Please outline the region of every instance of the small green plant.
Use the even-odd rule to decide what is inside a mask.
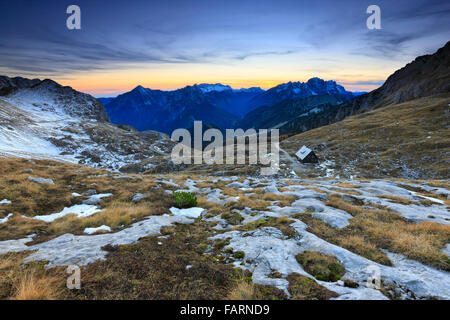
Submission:
[[[184,208],[189,208],[197,206],[197,199],[195,194],[187,192],[175,192],[174,195],[175,202],[177,207],[181,209]]]
[[[296,260],[302,265],[305,271],[312,275],[317,279],[323,281],[334,282],[340,279],[346,272],[344,266],[333,256],[326,255],[320,252],[309,251],[305,251],[305,252],[296,256]]]
[[[241,251],[238,251],[234,253],[233,256],[234,258],[239,260],[244,258],[245,256],[245,252]]]

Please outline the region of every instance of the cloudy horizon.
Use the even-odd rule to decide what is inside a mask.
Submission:
[[[198,83],[222,83],[238,88],[259,86],[266,89],[287,81],[305,81],[313,77],[336,81],[350,91],[370,91],[381,85],[389,75],[420,55],[433,53],[449,40],[450,20],[450,3],[442,1],[370,1],[302,1],[298,0],[260,1],[173,0],[164,2],[148,1],[116,1],[106,3],[98,0],[56,1],[45,0],[37,2],[0,0],[0,26],[4,32],[0,45],[0,75],[50,78],[60,83],[97,96],[115,96],[140,85],[154,89],[170,90]],[[76,3],[81,9],[81,30],[67,30],[66,25],[66,7]],[[381,8],[381,30],[370,30],[366,28],[367,6],[375,4]]]

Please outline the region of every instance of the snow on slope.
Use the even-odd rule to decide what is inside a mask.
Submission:
[[[86,94],[78,92],[68,87],[63,87],[50,80],[45,80],[30,88],[21,88],[13,91],[5,96],[0,96],[0,157],[20,157],[66,161],[117,170],[124,166],[137,163],[147,159],[152,159],[156,155],[164,155],[172,143],[168,137],[158,132],[149,131],[144,133],[138,133],[131,128],[121,128],[110,123],[107,115],[102,105],[94,98]]]

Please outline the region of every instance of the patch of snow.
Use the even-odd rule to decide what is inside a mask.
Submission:
[[[25,244],[33,240],[32,238],[36,235],[35,234],[31,234],[25,238],[14,240],[12,240],[0,241],[0,254],[3,254],[9,252],[14,252],[27,251],[29,247]]]
[[[13,214],[11,213],[10,213],[4,218],[0,219],[0,224],[6,223]]]
[[[195,207],[185,209],[181,209],[173,207],[171,207],[170,210],[171,213],[176,216],[182,216],[192,218],[198,218],[205,210],[206,209]]]
[[[80,218],[87,217],[99,212],[103,211],[97,207],[97,206],[85,204],[79,204],[68,208],[64,208],[61,212],[47,215],[41,215],[32,217],[32,219],[35,219],[47,222],[49,223],[64,216],[69,214],[73,214]]]
[[[441,251],[445,254],[450,257],[450,244],[446,244],[446,245]]]
[[[417,195],[417,196],[431,201],[436,203],[444,205],[445,203],[444,201],[436,198],[422,195],[420,195],[413,191],[411,191],[412,194]]]
[[[104,225],[101,226],[96,228],[85,228],[84,231],[85,234],[93,234],[99,231],[105,231],[110,232],[111,230],[112,229],[108,226]]]
[[[0,204],[11,204],[12,202],[11,201],[7,199],[4,199],[0,201]]]

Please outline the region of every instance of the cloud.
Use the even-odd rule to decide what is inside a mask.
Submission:
[[[415,55],[412,53],[407,51],[408,47],[407,45],[410,41],[418,39],[422,35],[413,33],[407,34],[400,34],[384,30],[369,30],[364,33],[361,43],[365,46],[351,52],[351,54],[382,58],[394,58],[401,57],[403,60],[405,55]]]
[[[366,14],[364,4],[358,1],[333,2],[328,0],[317,3],[297,0],[269,1],[220,1],[214,4],[201,1],[174,0],[170,2],[146,0],[136,0],[131,6],[128,1],[115,1],[105,5],[102,1],[78,0],[82,10],[82,31],[69,31],[65,29],[65,4],[60,1],[45,1],[41,4],[31,5],[26,1],[17,0],[8,5],[7,10],[0,10],[0,28],[3,32],[0,47],[0,70],[25,74],[44,76],[65,76],[77,72],[101,70],[123,69],[131,66],[196,63],[211,64],[219,63],[244,64],[252,57],[267,57],[278,64],[278,57],[304,52],[311,65],[318,72],[326,73],[353,63],[349,54],[392,59],[409,60],[419,52],[423,38],[447,31],[449,6],[438,1],[400,0],[400,4],[380,0],[383,30],[366,30],[365,25]],[[431,49],[437,41],[424,44]],[[301,67],[301,72],[309,71]],[[317,62],[320,58],[324,63]]]
[[[350,54],[387,59],[405,60],[424,54],[427,49],[435,49],[435,45],[439,44],[436,39],[449,37],[447,31],[450,27],[450,21],[448,18],[450,11],[450,3],[433,0],[428,1],[409,1],[394,7],[393,5],[380,5],[381,9],[381,23],[382,29],[378,30],[364,30],[359,36],[359,43],[361,44],[357,50],[352,50]],[[431,37],[435,39],[430,41]]]
[[[344,85],[353,86],[351,85],[362,86],[378,85],[378,86],[382,85],[385,81],[386,80],[367,80],[365,81],[348,81],[344,82],[340,81],[339,84]]]
[[[113,67],[118,68],[126,64],[135,63],[192,63],[197,61],[197,58],[177,52],[173,53],[161,52],[150,47],[140,46],[127,46],[119,45],[115,42],[97,43],[60,34],[53,32],[49,32],[44,35],[34,36],[30,41],[18,41],[10,39],[0,45],[0,68],[14,70],[31,73],[40,73],[52,75],[56,75],[74,71],[84,71],[106,69]]]
[[[250,57],[260,56],[277,55],[287,55],[292,54],[298,52],[297,50],[287,50],[285,51],[274,51],[256,52],[243,54],[234,56],[233,58],[239,60],[244,60]]]

